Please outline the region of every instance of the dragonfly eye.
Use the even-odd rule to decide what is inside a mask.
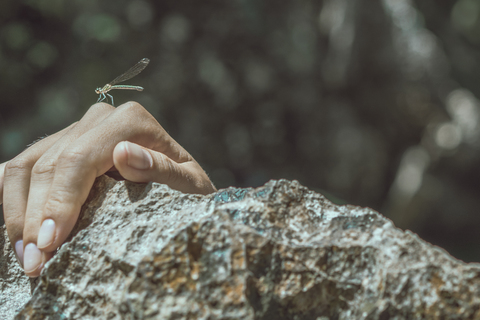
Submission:
[[[100,94],[101,88],[99,87],[95,89],[96,94]]]

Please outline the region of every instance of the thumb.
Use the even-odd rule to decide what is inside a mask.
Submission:
[[[198,166],[195,161],[188,161],[180,164],[174,161],[162,153],[149,149],[128,141],[124,141],[117,144],[113,152],[113,159],[115,167],[124,178],[133,182],[156,182],[166,184],[170,187],[177,190],[188,193],[203,193],[197,186],[196,182],[198,179],[195,173],[195,165]]]

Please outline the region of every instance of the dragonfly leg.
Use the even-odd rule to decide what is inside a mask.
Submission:
[[[105,94],[103,93],[102,92],[99,96],[99,100],[98,98],[97,103],[100,102],[104,101],[106,98]]]
[[[110,98],[112,102],[112,106],[114,106],[114,103],[113,96],[107,93],[106,96],[107,94]]]

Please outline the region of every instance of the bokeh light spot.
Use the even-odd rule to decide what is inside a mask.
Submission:
[[[480,110],[479,103],[475,96],[470,91],[463,89],[457,89],[450,93],[447,98],[446,108],[455,123],[461,131],[463,139],[470,143],[475,143],[479,138],[480,128],[479,124],[480,120]]]
[[[458,127],[451,123],[443,123],[437,127],[434,138],[437,145],[442,148],[447,150],[451,150],[457,148],[461,141],[461,133]]]
[[[154,10],[149,2],[138,0],[136,1],[132,1],[127,7],[126,12],[129,23],[133,28],[139,29],[146,26],[150,24],[153,18],[153,14]]]
[[[63,124],[69,121],[72,117],[75,109],[71,107],[72,103],[70,102],[71,98],[68,93],[68,90],[61,90],[57,88],[52,88],[52,89],[44,91],[40,97],[39,106],[39,111],[40,119],[45,122],[49,122],[51,125],[58,126]]]
[[[87,38],[93,38],[103,42],[112,42],[116,40],[120,37],[121,31],[121,27],[119,21],[113,16],[105,14],[83,14],[78,17],[74,22],[73,27],[75,32],[82,37]]]
[[[184,16],[176,14],[177,15],[171,15],[165,18],[162,23],[161,30],[161,34],[162,40],[173,41],[171,42],[182,43],[187,40],[190,34],[190,24],[188,20]]]
[[[5,26],[2,31],[4,40],[7,46],[12,49],[16,49],[18,50],[23,49],[28,46],[32,38],[31,33],[27,26],[20,23],[12,23],[12,24]]]
[[[451,20],[454,27],[461,31],[466,31],[474,28],[478,20],[480,11],[480,2],[473,0],[461,0],[456,2],[451,12]]]
[[[58,55],[57,49],[49,43],[45,42],[39,42],[28,51],[27,55],[27,59],[34,65],[41,68],[45,68],[53,64],[56,59]]]
[[[421,186],[424,172],[430,163],[430,157],[426,151],[421,147],[410,147],[403,155],[400,167],[395,181],[395,185],[402,194],[404,196],[410,197],[416,193]]]

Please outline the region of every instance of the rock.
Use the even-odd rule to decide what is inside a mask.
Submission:
[[[13,319],[15,314],[20,311],[24,304],[29,300],[31,295],[30,282],[28,277],[26,277],[23,271],[18,264],[8,238],[5,226],[2,226],[0,233],[0,253],[1,251],[0,260],[0,319]]]
[[[295,181],[272,181],[257,189],[228,188],[207,196],[187,195],[156,183],[141,185],[101,177],[96,181],[69,242],[63,245],[38,278],[38,284],[29,301],[30,284],[16,264],[8,241],[3,242],[1,278],[2,290],[1,318],[11,319],[15,308],[27,302],[14,319],[322,319],[480,319],[480,264],[466,264],[451,257],[443,250],[427,243],[411,232],[395,228],[391,221],[371,209],[335,205],[319,194],[309,190]]]

